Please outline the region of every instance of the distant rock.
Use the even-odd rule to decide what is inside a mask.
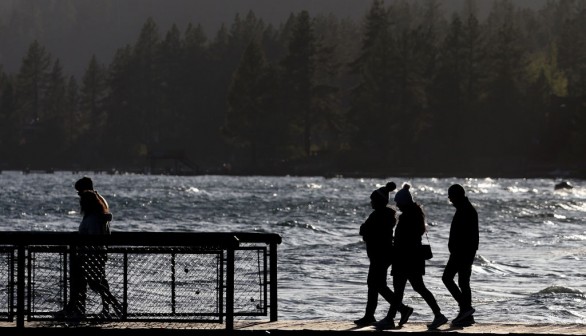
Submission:
[[[572,189],[573,187],[570,183],[566,181],[562,181],[562,182],[556,184],[554,188],[555,190],[568,189]]]

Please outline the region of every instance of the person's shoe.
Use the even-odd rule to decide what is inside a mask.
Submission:
[[[470,307],[471,308],[460,310],[460,311],[458,315],[452,322],[452,324],[456,324],[474,314],[475,310],[474,308]]]
[[[409,319],[409,318],[412,314],[414,310],[412,307],[405,306],[404,310],[401,313],[400,311],[401,316],[398,325],[400,327],[406,323]]]
[[[462,319],[461,320],[457,322],[452,322],[451,325],[455,327],[467,327],[472,325],[476,323],[475,322],[473,315],[471,315],[466,318]]]
[[[358,326],[367,326],[371,325],[376,322],[376,319],[372,316],[365,316],[353,322]]]
[[[65,309],[58,311],[53,314],[54,318],[58,321],[64,321],[68,320],[77,321],[83,320],[85,318],[85,314],[82,312],[76,309],[73,310],[66,308]]]
[[[436,315],[434,319],[431,323],[427,325],[429,331],[430,330],[434,330],[441,326],[442,325],[448,322],[448,320],[444,315],[440,313],[441,314]]]
[[[64,321],[66,319],[67,315],[67,311],[64,309],[59,311],[58,311],[53,314],[54,318],[58,321]]]
[[[373,324],[377,330],[384,330],[393,329],[395,328],[395,324],[393,319],[389,317],[386,317]]]

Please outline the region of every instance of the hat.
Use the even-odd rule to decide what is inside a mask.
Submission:
[[[93,190],[93,184],[92,180],[88,177],[84,177],[80,179],[75,183],[75,189],[79,192],[86,190]]]
[[[402,188],[402,189],[398,191],[395,195],[394,200],[397,204],[402,205],[407,205],[415,202],[414,201],[413,198],[409,190],[411,186],[409,184],[405,183]]]
[[[394,182],[389,182],[383,187],[379,188],[372,192],[371,196],[370,197],[373,201],[382,203],[386,205],[389,201],[389,192],[395,190],[396,186]]]

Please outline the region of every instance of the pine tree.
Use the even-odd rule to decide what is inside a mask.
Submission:
[[[489,148],[492,156],[497,155],[501,157],[516,156],[526,152],[528,135],[523,133],[526,129],[523,125],[526,117],[523,113],[524,93],[524,84],[527,78],[525,53],[522,44],[523,39],[517,26],[514,14],[514,8],[509,1],[496,2],[496,6],[488,20],[494,24],[489,30],[486,69],[488,75],[486,83],[486,100],[484,116],[481,122],[485,125],[485,129],[488,133],[483,134],[485,148]]]
[[[350,124],[354,126],[353,144],[356,150],[355,155],[361,160],[367,160],[373,152],[386,153],[389,149],[388,135],[391,131],[393,110],[391,97],[394,93],[395,86],[392,82],[392,75],[391,68],[393,41],[390,34],[390,22],[388,13],[382,1],[375,0],[365,18],[361,49],[357,59],[350,64],[351,69],[357,77],[357,84],[352,90],[350,113]],[[364,153],[364,158],[359,154]]]
[[[189,93],[185,92],[186,80],[184,74],[185,69],[184,56],[184,48],[179,29],[174,23],[171,28],[167,33],[165,38],[161,43],[160,52],[161,66],[160,64],[161,88],[161,108],[159,113],[160,135],[160,140],[162,147],[168,149],[177,147],[180,143],[181,135],[185,121],[182,117],[183,96]]]
[[[237,147],[247,148],[250,152],[250,161],[253,168],[257,168],[258,150],[265,132],[267,113],[263,104],[263,100],[266,94],[263,90],[264,86],[263,82],[267,65],[264,54],[258,43],[253,40],[246,49],[239,66],[235,73],[230,86],[228,97],[228,111],[225,124],[223,128],[223,132],[230,142]]]
[[[64,154],[68,144],[67,141],[68,136],[66,126],[67,112],[66,87],[66,83],[62,67],[58,58],[53,64],[52,70],[49,75],[46,91],[44,97],[43,103],[45,107],[44,117],[40,125],[41,129],[39,135],[42,140],[37,144],[35,149],[39,151],[36,159],[40,159],[43,164],[52,164],[54,166],[61,163],[65,158]]]
[[[24,123],[31,125],[37,122],[44,116],[43,101],[48,79],[51,62],[51,57],[44,47],[36,40],[30,46],[26,55],[23,61],[16,79],[17,89],[17,102],[19,113]]]
[[[108,74],[107,85],[109,89],[105,105],[108,115],[107,124],[108,136],[103,140],[107,145],[108,151],[104,155],[110,162],[114,162],[121,166],[130,165],[135,163],[140,147],[140,139],[136,137],[138,120],[139,108],[133,101],[135,94],[135,80],[133,77],[134,70],[133,57],[133,51],[129,45],[124,48],[118,49],[108,69]],[[91,164],[90,160],[86,164]]]
[[[69,145],[70,154],[77,150],[76,146],[76,142],[81,133],[81,124],[82,122],[80,116],[80,99],[79,86],[75,77],[71,75],[67,83],[66,94],[66,120],[65,127],[67,131],[68,137],[67,141]]]
[[[21,126],[18,122],[16,112],[15,100],[14,79],[0,71],[0,154],[5,160],[5,164],[15,164],[18,159],[14,157],[19,155],[18,145],[19,137],[19,131]]]
[[[35,165],[40,164],[40,156],[39,147],[44,142],[42,128],[46,118],[46,107],[44,103],[49,77],[49,69],[51,65],[51,57],[44,47],[36,40],[30,45],[16,78],[15,95],[15,107],[18,120],[19,129],[21,133],[20,139],[22,160],[28,165]]]
[[[464,23],[458,15],[454,15],[449,30],[440,48],[438,59],[438,65],[430,95],[430,104],[433,108],[434,113],[433,128],[436,139],[433,153],[443,158],[449,158],[444,162],[458,162],[458,168],[463,169],[467,163],[473,163],[477,150],[475,145],[479,131],[482,126],[479,122],[478,114],[480,94],[480,87],[483,77],[481,70],[482,66],[484,50],[480,34],[478,21],[474,15],[470,15]],[[449,160],[450,155],[456,158],[465,156],[470,159],[463,162],[459,160]]]
[[[311,156],[312,142],[312,134],[314,126],[315,116],[315,111],[313,110],[312,101],[314,93],[315,83],[316,42],[308,11],[303,11],[297,15],[288,45],[288,53],[281,64],[287,81],[285,88],[285,98],[288,103],[288,112],[294,138],[300,139],[300,142],[295,141],[294,147],[300,146],[301,150],[299,154],[307,157]]]
[[[137,124],[138,138],[142,143],[139,153],[140,156],[145,156],[152,150],[159,146],[162,134],[161,123],[161,104],[160,100],[161,94],[161,78],[160,67],[161,63],[160,54],[160,38],[157,25],[153,19],[149,17],[142,28],[140,34],[133,50],[133,68],[132,78],[135,89],[131,102],[137,107],[134,111],[138,114],[134,116]]]
[[[96,139],[101,136],[101,130],[104,126],[106,117],[103,105],[106,94],[106,76],[104,67],[98,61],[95,55],[93,55],[87,67],[82,79],[82,83],[80,91],[80,109],[83,120],[83,124],[81,128],[84,132],[90,131]]]

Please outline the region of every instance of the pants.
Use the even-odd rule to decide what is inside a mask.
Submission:
[[[395,291],[395,297],[388,314],[389,317],[394,318],[397,312],[403,306],[402,302],[407,281],[411,284],[412,288],[424,299],[435,315],[439,314],[441,311],[433,295],[426,287],[423,281],[423,276],[420,274],[399,274],[397,275],[393,275],[393,284]]]
[[[71,295],[70,300],[67,306],[68,310],[76,312],[81,314],[85,314],[85,305],[87,294],[87,287],[98,293],[102,301],[103,311],[108,311],[111,304],[119,315],[121,312],[121,307],[118,300],[111,294],[105,272],[105,266],[107,259],[107,252],[103,251],[101,247],[84,247],[72,253],[71,266]]]
[[[457,302],[461,310],[466,310],[472,308],[471,300],[471,294],[470,281],[475,252],[462,254],[451,254],[443,273],[442,280],[448,290]],[[458,285],[453,281],[457,273],[458,277]]]
[[[387,279],[388,269],[391,263],[378,261],[370,263],[367,281],[368,288],[367,301],[365,316],[374,316],[377,307],[379,294],[390,304],[393,302],[394,294],[387,284]]]

